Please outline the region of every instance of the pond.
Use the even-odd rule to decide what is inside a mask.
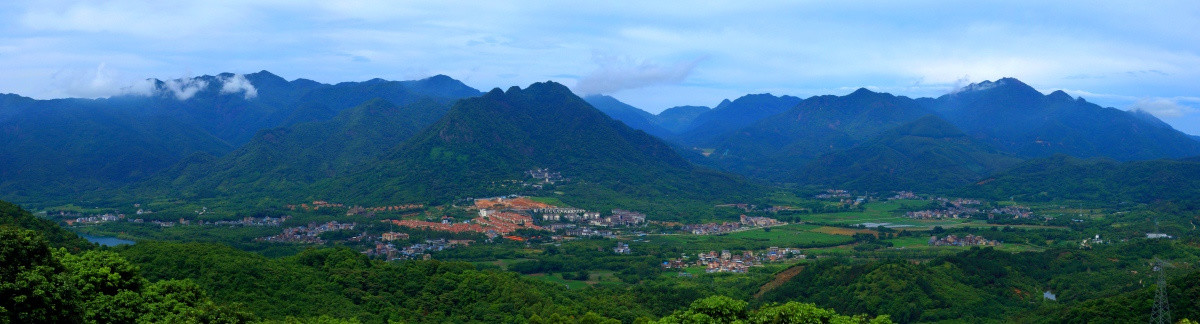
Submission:
[[[134,241],[122,239],[114,237],[97,236],[85,235],[80,235],[85,239],[90,242],[99,244],[103,246],[107,246],[128,245],[135,244]]]

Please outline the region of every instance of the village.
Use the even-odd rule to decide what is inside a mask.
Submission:
[[[469,220],[457,222],[448,217],[443,217],[440,222],[407,219],[382,221],[405,227],[457,233],[472,232],[484,234],[490,239],[510,234],[520,229],[545,230],[556,233],[555,240],[567,240],[581,236],[613,236],[612,231],[597,228],[624,227],[634,227],[646,224],[646,215],[642,213],[618,209],[612,209],[607,217],[598,212],[592,212],[581,209],[560,207],[535,201],[527,197],[517,196],[499,197],[475,199],[468,209],[476,211],[478,216]]]
[[[766,262],[778,262],[800,260],[808,258],[800,249],[771,247],[766,250],[757,252],[751,251],[743,251],[739,253],[735,253],[728,250],[722,250],[719,254],[715,251],[697,253],[695,261],[691,261],[688,255],[683,255],[679,258],[664,261],[661,266],[665,269],[684,269],[692,266],[703,267],[706,273],[747,273],[750,267],[761,266]]]
[[[950,235],[940,238],[936,236],[931,236],[928,242],[929,246],[1000,246],[1001,242],[994,240],[989,240],[983,237],[970,234],[968,234],[962,238],[955,235]]]
[[[383,241],[375,242],[374,247],[370,248],[362,253],[370,257],[391,261],[400,260],[420,259],[427,260],[431,259],[430,252],[436,252],[460,246],[467,246],[475,242],[472,240],[455,240],[439,239],[425,240],[424,243],[416,243],[402,248],[398,248],[392,243],[384,241],[402,240],[407,239],[409,235],[402,233],[397,233],[403,235],[395,237],[396,233],[391,233],[393,238],[389,239],[389,233],[385,233],[382,237]]]
[[[994,219],[998,216],[1003,215],[1007,215],[1013,218],[1029,218],[1033,216],[1028,207],[1018,206],[1007,206],[982,210],[977,208],[967,207],[960,205],[950,205],[952,206],[944,209],[936,209],[905,212],[905,216],[909,218],[918,219],[949,219],[972,218],[979,216],[985,216],[989,219]]]
[[[285,228],[280,234],[266,237],[258,238],[258,241],[285,243],[301,243],[322,244],[326,242],[318,236],[322,233],[340,230],[349,230],[353,229],[358,225],[355,223],[340,223],[335,221],[331,221],[326,223],[311,223],[305,226]]]
[[[179,225],[218,226],[279,226],[284,222],[292,218],[291,216],[269,217],[245,217],[241,219],[233,220],[190,220],[182,217],[175,221],[147,220],[140,218],[127,218],[125,214],[106,213],[104,214],[64,219],[63,221],[67,226],[86,225],[95,225],[110,222],[125,221],[140,224],[145,223],[157,225],[161,227],[171,227]]]
[[[741,230],[782,225],[786,225],[786,223],[767,217],[754,217],[741,215],[738,223],[729,222],[717,223],[695,224],[684,225],[682,229],[685,233],[689,233],[695,235],[714,235],[725,234]]]

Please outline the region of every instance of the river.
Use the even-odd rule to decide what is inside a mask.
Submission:
[[[135,243],[134,241],[116,238],[117,237],[94,236],[81,234],[80,236],[90,242],[99,244],[105,246],[130,245]]]

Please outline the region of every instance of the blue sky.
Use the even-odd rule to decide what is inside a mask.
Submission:
[[[482,90],[549,80],[560,82],[580,93],[603,93],[652,112],[679,105],[715,105],[722,99],[763,92],[800,96],[848,93],[859,87],[914,97],[937,96],[969,83],[1014,76],[1046,93],[1060,89],[1108,107],[1145,109],[1187,133],[1200,134],[1200,27],[1200,3],[1193,1],[1062,1],[913,1],[909,2],[709,1],[684,2],[626,1],[595,3],[575,1],[232,1],[13,1],[0,3],[0,91],[39,98],[96,97],[115,95],[146,78],[168,79],[224,72],[248,73],[266,69],[289,79],[308,78],[323,82],[358,81],[374,78],[401,80],[446,74]]]

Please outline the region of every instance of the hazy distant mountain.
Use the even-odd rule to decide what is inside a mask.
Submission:
[[[691,124],[681,134],[680,138],[682,142],[692,145],[708,143],[724,134],[752,124],[765,117],[777,114],[785,111],[799,103],[801,99],[796,97],[788,96],[777,97],[770,94],[754,94],[741,97],[732,101],[726,100],[714,108],[695,117]]]
[[[667,109],[655,116],[659,126],[673,133],[681,133],[690,127],[695,119],[701,115],[711,110],[711,108],[702,106],[679,106]]]
[[[824,155],[807,164],[798,179],[803,183],[819,184],[833,187],[875,191],[900,190],[913,190],[923,192],[935,192],[973,183],[992,173],[1006,169],[1020,162],[1020,159],[1002,154],[972,139],[947,122],[933,115],[929,115],[887,131],[877,137],[847,150],[839,151]]]
[[[662,138],[669,138],[674,135],[672,132],[658,126],[655,120],[655,116],[643,110],[624,103],[610,96],[602,95],[590,95],[582,98],[587,102],[613,119],[620,121],[632,128],[642,130],[652,135]]]
[[[991,82],[987,81],[970,85],[959,91],[938,98],[930,105],[945,118],[968,134],[1003,150],[1027,157],[1043,157],[1058,153],[1079,157],[1107,157],[1119,160],[1139,160],[1161,158],[1176,158],[1200,154],[1200,143],[1148,114],[1101,107],[1081,99],[1075,99],[1060,91],[1044,95],[1016,79],[1006,78]]]
[[[715,136],[681,137],[707,139],[688,143],[712,153],[697,161],[753,176],[776,180],[792,179],[802,166],[818,156],[858,145],[886,130],[933,112],[980,144],[1020,158],[1042,157],[1060,153],[1081,157],[1107,157],[1120,160],[1139,160],[1200,155],[1200,142],[1145,112],[1103,108],[1059,91],[1045,95],[1015,79],[1007,78],[973,84],[936,99],[925,98],[913,99],[877,93],[862,89],[844,97],[824,96],[808,98],[786,112],[762,118],[753,124]]]

